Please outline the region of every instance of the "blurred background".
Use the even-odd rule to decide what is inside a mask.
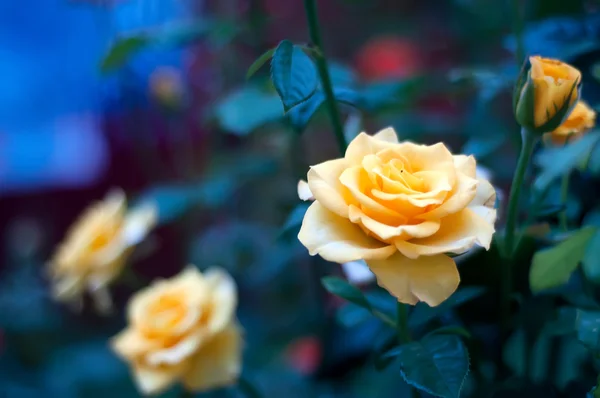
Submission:
[[[394,365],[379,372],[373,362],[378,343],[390,338],[390,330],[357,311],[339,311],[343,303],[323,290],[318,279],[325,274],[342,274],[340,267],[309,256],[296,237],[306,204],[298,201],[296,187],[310,165],[339,156],[329,121],[318,100],[286,115],[269,78],[268,64],[247,80],[246,72],[255,59],[284,39],[307,44],[309,40],[302,1],[254,0],[25,0],[0,2],[0,336],[0,397],[138,397],[125,365],[108,349],[107,340],[124,326],[123,306],[130,294],[156,277],[170,277],[190,262],[203,269],[215,264],[227,268],[236,278],[240,291],[239,317],[246,331],[244,371],[266,397],[401,397],[408,392]],[[515,30],[521,31],[525,53],[564,58],[580,68],[584,76],[584,97],[593,107],[598,105],[600,18],[598,1],[518,0],[330,0],[318,2],[326,51],[349,139],[362,130],[372,132],[391,125],[402,138],[425,143],[444,142],[455,152],[474,154],[502,192],[510,182],[520,141],[511,111],[511,88],[519,68],[515,60]],[[123,188],[132,203],[151,197],[159,203],[160,225],[136,252],[127,267],[134,271],[111,288],[118,310],[109,316],[97,315],[88,304],[78,313],[52,301],[43,267],[80,213],[114,186]],[[596,382],[593,372],[575,369],[560,375],[561,388],[583,378],[583,391],[573,383],[568,391],[585,392]],[[243,396],[232,389],[211,393],[215,396]],[[481,396],[469,389],[468,379],[465,396]],[[164,396],[178,396],[176,386]]]

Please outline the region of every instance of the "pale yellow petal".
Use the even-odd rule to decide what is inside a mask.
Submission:
[[[166,365],[175,365],[181,363],[197,351],[202,343],[206,343],[206,340],[210,337],[208,331],[202,328],[198,328],[181,338],[175,345],[166,347],[161,347],[147,353],[144,357],[145,362],[149,365],[155,367]]]
[[[459,212],[450,215],[441,219],[441,227],[437,233],[429,237],[421,239],[413,239],[409,241],[396,240],[394,243],[401,253],[410,258],[416,258],[420,256],[428,256],[446,253],[462,254],[468,250],[476,243],[484,248],[489,249],[495,226],[471,209],[467,208]]]
[[[427,237],[433,235],[439,230],[440,226],[439,220],[431,221],[423,221],[418,224],[410,225],[406,225],[392,226],[381,223],[369,217],[356,206],[351,205],[349,208],[350,221],[361,224],[362,226],[382,240],[388,240],[394,238],[402,239],[421,238]]]
[[[311,200],[311,201],[315,199],[310,189],[309,185],[306,181],[302,180],[299,180],[298,183],[297,188],[298,198],[304,201]]]
[[[173,366],[167,366],[153,367],[143,364],[133,363],[132,368],[133,378],[141,393],[145,395],[155,395],[163,392],[177,381],[181,377],[183,369],[181,365]]]
[[[210,288],[211,305],[213,309],[212,315],[208,321],[207,327],[212,334],[220,331],[230,323],[235,314],[235,310],[237,306],[237,288],[234,279],[223,269],[216,267],[207,269],[204,274],[206,281]]]
[[[392,143],[398,143],[398,137],[396,132],[392,127],[388,127],[388,128],[383,129],[376,133],[373,137],[378,139],[384,141]]]
[[[469,203],[469,207],[478,206],[484,206],[492,208],[495,206],[496,198],[496,193],[495,189],[489,181],[479,178],[475,196],[473,200]]]
[[[409,142],[404,142],[397,145],[396,151],[404,156],[407,160],[413,172],[422,171],[440,171],[448,173],[450,185],[454,185],[454,179],[455,169],[453,156],[443,143],[439,143],[432,145],[420,145]]]
[[[243,343],[242,332],[239,326],[234,322],[211,340],[206,343],[202,348],[191,360],[190,364],[183,377],[184,386],[190,391],[199,392],[230,385],[235,383],[241,371],[242,353],[242,347]]]
[[[396,250],[394,246],[383,243],[365,234],[360,227],[328,210],[317,201],[310,206],[305,215],[298,237],[300,241],[309,251],[309,255],[319,255],[329,261],[341,263],[362,259],[385,258],[393,254]]]
[[[366,173],[362,167],[353,167],[345,170],[342,174],[339,179],[344,186],[349,190],[357,205],[360,205],[361,209],[375,219],[380,220],[385,219],[390,224],[402,224],[407,222],[407,217],[391,208],[387,207],[373,198],[363,192],[361,180],[364,181],[369,178],[365,176]],[[346,217],[348,217],[348,213],[346,211]]]
[[[348,163],[344,158],[327,161],[311,167],[308,173],[308,181],[309,189],[312,193],[315,199],[328,209],[343,217],[347,217],[347,204],[342,193],[347,189],[343,187],[339,179],[340,175],[348,168]]]
[[[136,245],[146,238],[149,232],[156,224],[158,220],[158,209],[154,203],[147,203],[131,210],[126,214],[124,223],[121,234],[121,238],[127,246]]]
[[[476,194],[478,181],[458,172],[456,185],[453,190],[448,196],[444,203],[433,209],[420,215],[416,216],[416,218],[426,220],[434,220],[439,219],[460,211],[466,207],[472,202]]]
[[[468,156],[464,155],[453,155],[454,163],[457,170],[467,176],[472,178],[476,178],[476,171],[477,167],[475,158],[471,155]]]
[[[389,141],[391,138],[391,133],[384,131],[381,136],[375,137],[362,132],[351,141],[346,150],[345,154],[345,158],[349,163],[349,165],[358,165],[366,155],[373,154],[385,149],[392,148],[398,145],[397,141]]]
[[[495,209],[488,206],[469,206],[470,211],[471,210],[481,217],[489,223],[493,225],[495,223],[497,215],[497,211]]]
[[[413,305],[420,301],[426,302],[429,306],[437,306],[449,297],[458,287],[460,279],[454,260],[445,255],[423,256],[416,259],[410,259],[398,253],[384,260],[371,260],[367,261],[370,268],[376,276],[379,285],[387,290],[401,302]]]
[[[127,328],[114,337],[110,341],[110,345],[113,351],[120,357],[127,360],[132,360],[158,348],[157,342],[146,339],[135,328]]]

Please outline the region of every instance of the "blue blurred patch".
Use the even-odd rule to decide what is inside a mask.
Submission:
[[[159,65],[181,66],[181,50],[175,50],[143,53],[133,59],[127,69],[107,77],[100,76],[98,65],[111,42],[118,34],[141,28],[161,25],[186,16],[187,2],[164,0],[142,0],[118,2],[113,7],[100,7],[84,1],[50,0],[23,0],[16,2],[0,1],[0,132],[0,195],[7,191],[41,189],[50,185],[84,185],[92,183],[101,176],[107,166],[107,150],[98,121],[106,111],[121,109],[127,105],[122,100],[123,79],[136,84],[135,91],[140,97],[145,95],[149,75]]]

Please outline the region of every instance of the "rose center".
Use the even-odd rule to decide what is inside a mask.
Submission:
[[[151,331],[157,333],[168,331],[176,326],[185,318],[187,311],[185,304],[180,296],[166,295],[161,297],[150,305],[148,309],[149,316],[148,317],[148,326]]]
[[[400,183],[406,188],[413,191],[422,192],[426,189],[426,185],[424,181],[413,173],[411,168],[404,164],[401,160],[393,159],[386,164],[383,169],[385,176]]]

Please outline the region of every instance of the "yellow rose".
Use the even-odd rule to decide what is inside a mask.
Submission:
[[[583,101],[579,101],[567,119],[556,129],[550,133],[544,134],[544,141],[553,143],[559,145],[563,145],[568,141],[579,137],[590,129],[595,126],[596,112]]]
[[[440,304],[456,290],[460,279],[454,260],[448,254],[462,254],[476,244],[488,249],[492,238],[496,213],[494,209],[495,191],[490,182],[476,177],[476,162],[472,156],[452,155],[442,143],[430,146],[418,145],[409,142],[399,143],[394,129],[388,128],[373,136],[361,133],[350,144],[343,158],[327,161],[311,167],[308,173],[308,186],[315,200],[306,212],[298,238],[312,255],[320,254],[326,260],[341,263],[363,259],[376,276],[378,283],[402,302],[412,304],[423,301],[432,306]]]
[[[111,302],[107,287],[121,272],[128,256],[136,244],[143,240],[149,231],[156,223],[156,208],[152,205],[145,205],[128,212],[125,194],[119,190],[114,190],[103,200],[89,207],[69,230],[65,239],[48,265],[48,271],[53,283],[53,296],[60,301],[72,303],[81,303],[82,296],[86,291],[90,293],[98,310],[104,312],[110,310]]]
[[[129,326],[112,340],[111,344],[114,351],[130,364],[136,383],[143,394],[158,394],[177,381],[181,381],[188,390],[200,392],[234,383],[240,374],[241,364],[242,333],[235,317],[237,295],[235,281],[224,271],[215,267],[202,274],[192,265],[172,279],[159,281],[140,291],[130,300],[127,310]]]
[[[518,96],[515,100],[515,109],[517,120],[522,126],[532,129],[541,129],[545,132],[552,131],[566,119],[579,97],[579,85],[581,81],[581,72],[570,65],[554,59],[543,58],[539,56],[531,56],[529,60],[531,67],[526,78],[517,86]]]

